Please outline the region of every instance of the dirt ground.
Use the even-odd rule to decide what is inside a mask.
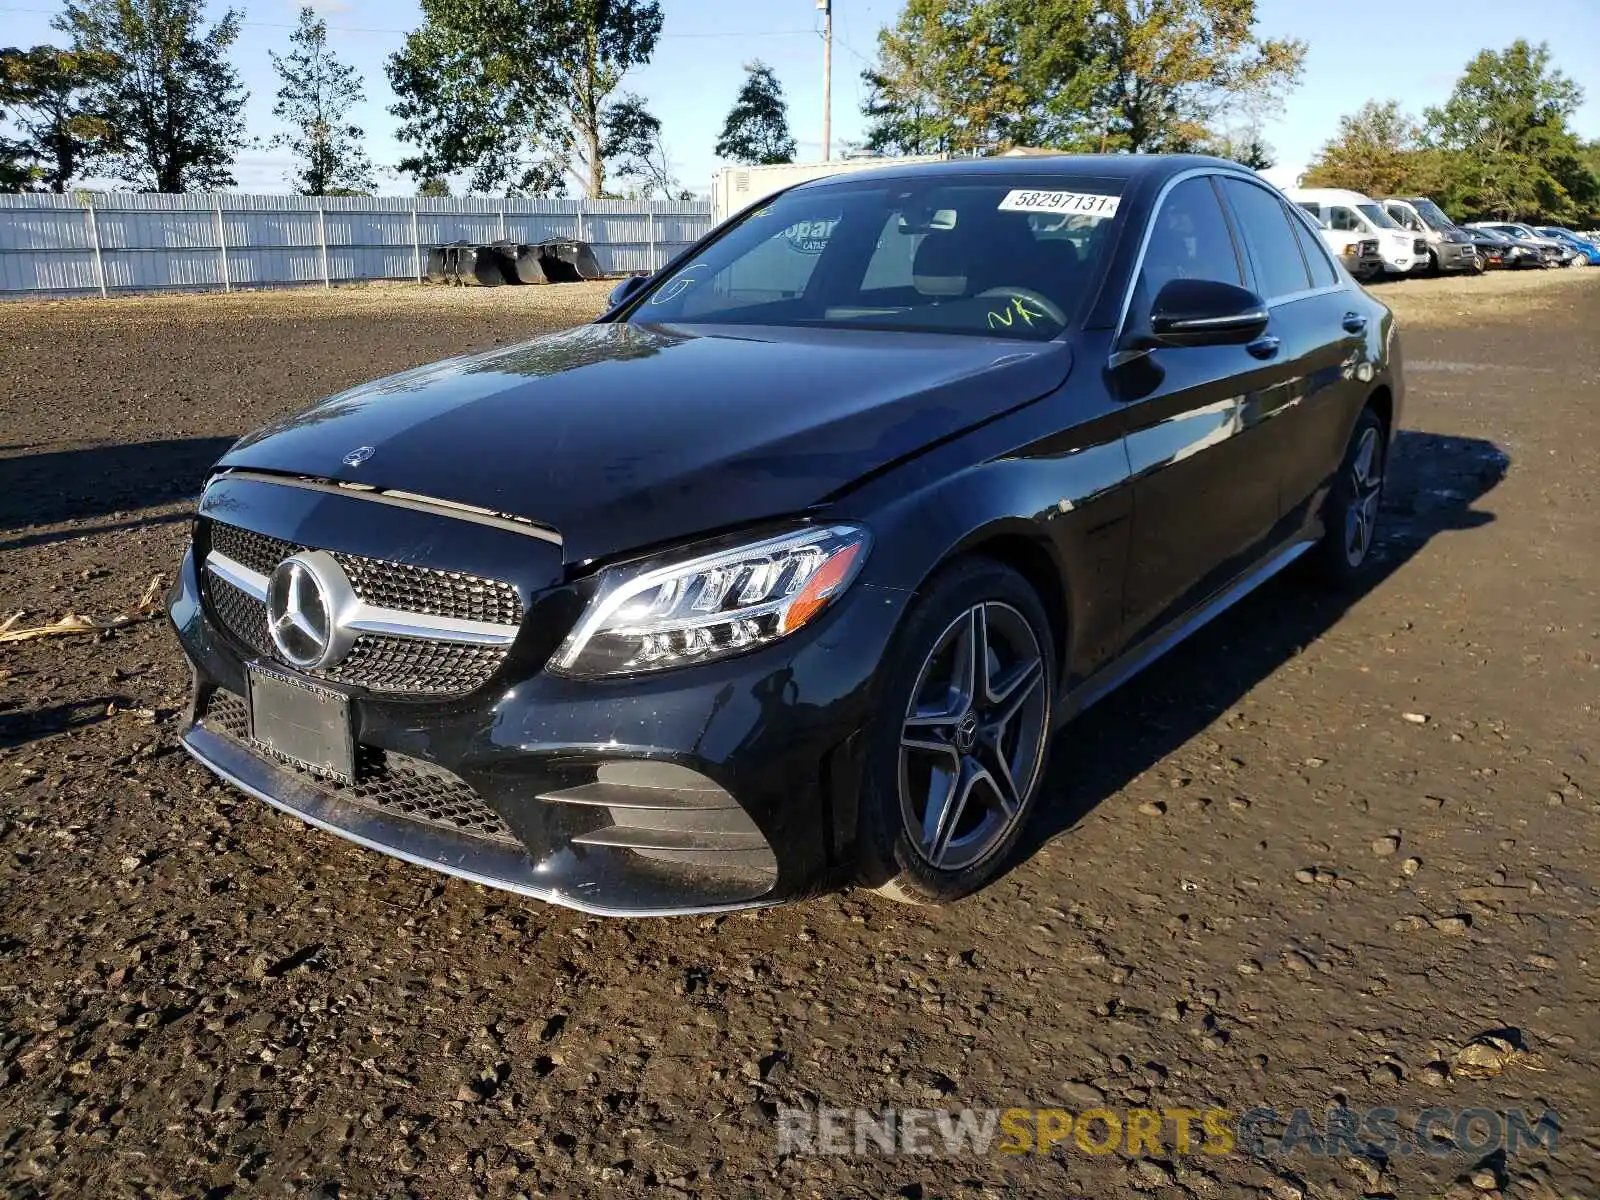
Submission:
[[[910,909],[852,893],[750,915],[646,921],[598,920],[446,879],[346,845],[214,782],[175,745],[187,676],[162,621],[0,646],[0,1176],[10,1197],[689,1195],[1223,1197],[1600,1197],[1600,380],[1600,269],[1384,286],[1401,319],[1411,393],[1375,583],[1350,601],[1277,580],[1064,733],[1029,857],[988,892],[948,910]],[[237,433],[359,380],[585,318],[603,289],[379,289],[0,305],[0,621],[133,615],[149,581],[178,562],[187,509],[207,466]],[[1089,1154],[1069,1140],[1049,1154],[778,1155],[779,1108],[1174,1108],[1324,1112],[1339,1105],[1394,1108],[1405,1130],[1430,1106],[1556,1113],[1558,1144],[1505,1155],[1439,1142],[1423,1154],[1199,1153]]]

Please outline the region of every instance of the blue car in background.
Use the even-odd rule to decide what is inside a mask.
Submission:
[[[1600,245],[1580,237],[1575,233],[1562,227],[1536,227],[1535,231],[1544,237],[1556,240],[1576,251],[1589,266],[1600,265]]]

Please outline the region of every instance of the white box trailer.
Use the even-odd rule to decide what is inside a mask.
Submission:
[[[891,158],[869,157],[764,166],[729,166],[716,171],[712,186],[713,223],[718,225],[749,205],[792,185],[837,174],[919,163],[945,161],[949,154]]]

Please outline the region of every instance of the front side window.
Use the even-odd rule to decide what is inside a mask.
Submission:
[[[1271,300],[1307,290],[1312,285],[1286,207],[1272,192],[1245,181],[1229,178],[1223,183],[1237,218],[1242,238],[1254,267],[1258,289],[1265,300]]]
[[[1366,232],[1367,226],[1353,209],[1342,206],[1335,206],[1329,209],[1329,222],[1331,229],[1349,232]]]
[[[1094,290],[1111,240],[1118,230],[1121,182],[1087,176],[973,174],[878,182],[864,175],[788,192],[757,210],[646,292],[629,321],[901,330],[1047,340],[1062,333]]]
[[[1243,277],[1234,242],[1212,183],[1209,177],[1191,177],[1175,184],[1165,198],[1151,228],[1139,282],[1139,292],[1143,303],[1152,303],[1163,286],[1176,278],[1213,280],[1241,286]]]

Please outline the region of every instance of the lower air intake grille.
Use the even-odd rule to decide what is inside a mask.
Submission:
[[[370,747],[359,747],[356,784],[347,785],[320,776],[284,759],[273,757],[281,769],[292,771],[304,781],[336,798],[395,817],[444,829],[465,836],[522,848],[522,844],[498,814],[483,801],[468,784],[455,775],[421,759]],[[207,727],[250,747],[257,754],[269,753],[249,741],[248,711],[245,700],[220,688],[208,697],[201,719]]]

